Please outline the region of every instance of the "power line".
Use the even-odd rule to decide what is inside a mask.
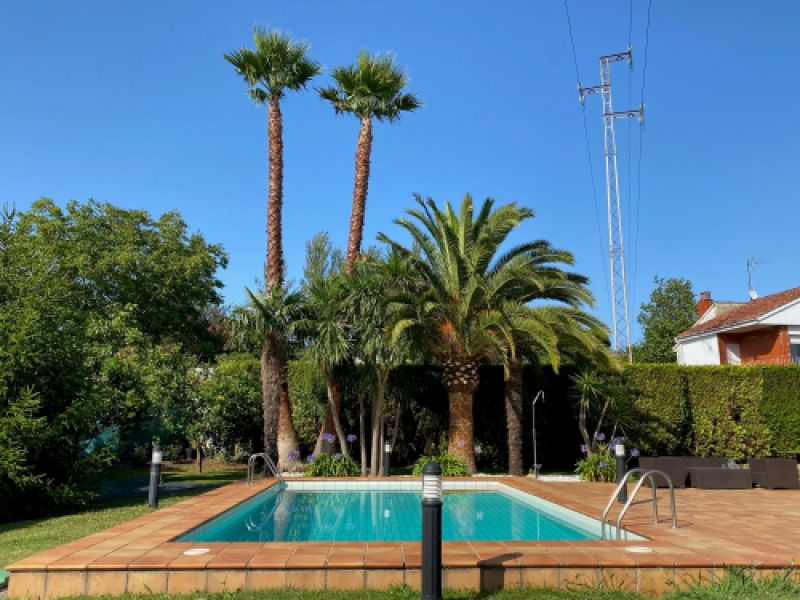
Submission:
[[[600,224],[599,209],[598,204],[591,146],[589,137],[585,105],[581,103],[585,145],[587,154],[587,162],[589,170],[597,233],[598,237],[599,247],[598,247],[607,294],[609,293],[609,282],[606,267],[602,229]],[[580,76],[573,30],[569,11],[568,0],[564,0],[564,4],[567,23],[577,84],[578,88],[581,89],[581,80]]]
[[[639,218],[641,195],[641,176],[643,156],[643,128],[639,129],[639,137],[637,167],[637,191],[635,205],[635,213],[634,250],[634,261],[633,277],[634,297],[636,297],[636,288],[638,265]],[[648,61],[649,37],[651,18],[653,0],[648,0],[647,19],[646,24],[642,79],[641,96],[640,106],[644,107],[645,102],[646,76]]]

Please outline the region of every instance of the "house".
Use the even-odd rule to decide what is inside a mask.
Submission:
[[[690,365],[747,364],[800,364],[800,287],[762,297],[756,297],[747,302],[720,302],[712,299],[710,292],[702,292],[697,305],[698,319],[694,325],[677,336],[675,348],[679,364]]]

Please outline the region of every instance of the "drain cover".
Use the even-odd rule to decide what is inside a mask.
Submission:
[[[625,548],[626,551],[632,553],[652,553],[653,549],[648,547],[640,546],[631,546]]]
[[[207,548],[191,548],[183,552],[183,554],[189,556],[194,556],[203,555],[211,551]]]

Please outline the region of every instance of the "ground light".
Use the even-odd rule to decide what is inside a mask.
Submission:
[[[391,473],[391,460],[392,446],[391,442],[386,441],[384,448],[384,453],[383,472],[384,476],[389,477]]]
[[[148,503],[151,508],[157,508],[159,499],[158,496],[161,473],[162,459],[163,457],[162,452],[158,444],[154,442],[152,452],[149,486]]]
[[[421,566],[422,574],[422,600],[442,600],[442,568],[441,545],[442,517],[442,473],[440,465],[434,461],[430,461],[424,466],[422,476],[422,562]]]
[[[616,460],[616,479],[617,485],[626,479],[626,452],[623,438],[616,438],[614,445],[614,449]],[[617,501],[623,504],[627,502],[628,495],[627,492],[627,484],[622,485],[617,496]]]

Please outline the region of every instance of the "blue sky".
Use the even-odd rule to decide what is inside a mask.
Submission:
[[[59,201],[93,198],[157,213],[179,209],[191,227],[228,250],[231,265],[223,275],[226,301],[237,302],[263,267],[266,178],[265,110],[253,105],[222,53],[249,44],[254,24],[278,28],[311,42],[311,51],[327,68],[351,62],[359,49],[395,53],[426,107],[395,124],[376,126],[365,239],[373,240],[377,231],[397,232],[390,221],[411,205],[411,192],[458,201],[465,192],[530,205],[538,214],[516,238],[545,238],[576,253],[578,270],[590,276],[599,315],[608,321],[602,131],[598,98],[589,98],[586,109],[597,189],[598,214],[592,196],[575,72],[562,1],[271,1],[253,2],[85,0],[66,2],[4,0],[0,5],[0,200],[24,208],[43,195]],[[646,80],[647,123],[642,138],[641,194],[637,197],[638,125],[617,123],[633,314],[650,292],[653,276],[686,277],[719,300],[746,298],[746,259],[756,257],[755,285],[762,294],[800,285],[797,236],[800,198],[800,80],[798,76],[800,3],[793,1],[653,0]],[[300,276],[306,239],[327,229],[335,243],[344,246],[349,216],[357,122],[337,115],[310,90],[285,100],[285,248],[290,278]],[[570,0],[579,71],[585,86],[598,83],[598,55],[624,50],[628,42],[629,0]],[[640,102],[647,0],[634,0],[632,27],[635,69],[617,65],[612,75],[617,109]],[[326,72],[315,85],[330,81]]]

